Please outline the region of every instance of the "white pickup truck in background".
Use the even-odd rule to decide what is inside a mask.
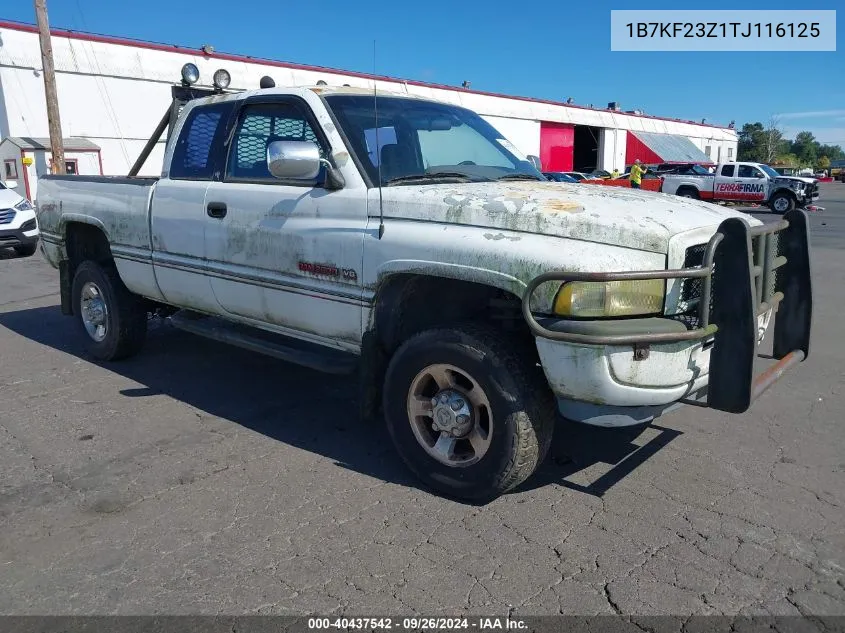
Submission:
[[[610,426],[645,423],[683,401],[741,414],[785,370],[808,354],[812,304],[806,217],[799,209],[769,227],[746,215],[703,202],[651,193],[548,182],[503,136],[472,111],[446,104],[379,92],[376,118],[373,93],[349,88],[274,88],[194,99],[170,111],[157,132],[171,125],[161,178],[45,175],[39,183],[37,204],[45,256],[59,270],[63,313],[75,315],[93,356],[110,361],[136,354],[143,346],[149,313],[159,314],[178,328],[331,373],[358,373],[363,413],[383,415],[397,450],[415,473],[431,487],[457,497],[485,499],[511,489],[530,476],[549,449],[557,412],[581,422]],[[758,343],[773,320],[775,367],[755,379],[753,369]]]
[[[767,165],[758,163],[737,162],[719,163],[714,174],[703,175],[694,173],[684,174],[667,174],[661,177],[663,193],[674,194],[684,197],[719,202],[734,202],[757,203],[769,206],[773,212],[782,214],[796,208],[801,208],[819,199],[818,181],[813,178],[783,176]]]

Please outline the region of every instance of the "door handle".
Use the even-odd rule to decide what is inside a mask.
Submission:
[[[209,202],[207,206],[207,212],[208,216],[215,218],[222,218],[226,216],[227,212],[227,204],[220,202]]]

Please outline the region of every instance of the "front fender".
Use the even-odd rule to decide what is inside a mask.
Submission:
[[[381,286],[389,276],[397,274],[415,274],[446,278],[477,283],[498,288],[510,292],[518,297],[522,297],[526,287],[526,283],[515,277],[505,273],[480,267],[460,264],[429,261],[425,260],[400,259],[386,262],[380,265],[376,270],[377,286]]]

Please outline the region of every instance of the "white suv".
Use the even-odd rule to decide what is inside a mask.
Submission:
[[[39,231],[34,206],[27,200],[10,188],[13,184],[0,182],[0,248],[12,247],[21,256],[27,257],[35,253],[39,237]]]

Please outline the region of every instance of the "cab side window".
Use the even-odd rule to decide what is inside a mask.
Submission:
[[[309,141],[317,144],[320,150],[320,155],[324,158],[328,155],[327,148],[314,131],[303,107],[293,103],[274,103],[247,106],[241,113],[230,147],[226,171],[226,180],[272,183],[277,184],[281,182],[270,174],[267,165],[267,149],[273,141]]]
[[[739,165],[738,178],[762,178],[763,176],[761,171],[755,167],[747,165]]]
[[[723,165],[720,174],[723,177],[733,177],[734,171],[734,165]]]

